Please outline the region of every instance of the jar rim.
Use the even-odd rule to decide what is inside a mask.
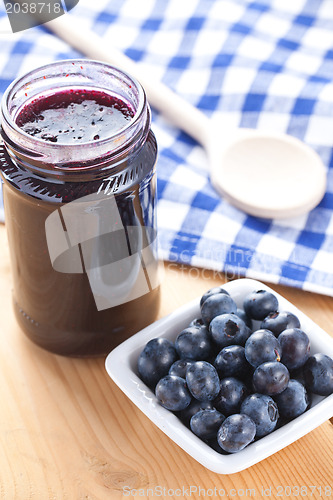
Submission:
[[[2,118],[2,127],[6,136],[10,139],[13,133],[23,138],[27,149],[36,153],[36,149],[40,148],[46,153],[51,154],[62,151],[64,157],[70,157],[72,152],[85,148],[96,150],[107,146],[111,140],[118,146],[113,151],[124,150],[128,141],[124,136],[126,134],[132,136],[136,135],[138,127],[147,111],[147,102],[145,92],[139,81],[124,71],[116,67],[100,61],[89,59],[72,59],[58,60],[38,67],[17,78],[8,86],[3,95],[0,106]],[[55,143],[30,135],[17,125],[15,118],[17,115],[11,113],[9,103],[14,94],[36,76],[44,72],[47,74],[60,67],[64,67],[63,76],[67,76],[65,69],[73,66],[82,70],[88,67],[107,70],[114,73],[116,77],[124,79],[130,88],[137,94],[137,106],[133,109],[134,114],[128,122],[121,128],[115,131],[108,136],[96,140],[74,144]],[[94,89],[101,90],[106,90],[98,81],[90,80],[94,85]],[[67,169],[67,167],[54,165],[57,170]],[[71,170],[81,170],[85,167],[77,167],[71,166]],[[82,82],[81,88],[90,86]],[[85,75],[90,76],[87,70]],[[48,92],[53,89],[49,87]],[[46,87],[43,91],[48,91]],[[22,109],[22,104],[18,110]],[[76,87],[80,87],[77,83]]]

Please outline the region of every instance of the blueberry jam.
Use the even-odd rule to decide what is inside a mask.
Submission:
[[[69,89],[47,96],[41,96],[35,99],[21,110],[16,119],[16,123],[23,131],[36,138],[60,144],[73,144],[90,142],[106,138],[123,128],[131,119],[134,113],[132,109],[120,99],[115,96],[97,90],[75,89]]]
[[[39,346],[58,354],[83,357],[104,356],[117,345],[155,320],[158,312],[160,295],[157,275],[156,244],[156,184],[155,167],[157,152],[156,139],[150,128],[150,112],[139,84],[118,70],[95,61],[76,60],[58,62],[35,70],[16,81],[6,90],[1,106],[1,133],[4,143],[0,148],[0,171],[3,182],[3,194],[13,280],[13,301],[16,318],[24,333]],[[84,236],[79,242],[72,239],[73,221]],[[55,258],[50,249],[50,234],[56,244],[58,254]],[[105,289],[112,290],[114,300],[105,304],[98,302],[111,297]],[[56,222],[51,232],[47,230],[50,219]],[[61,258],[71,265],[62,268]],[[40,90],[41,82],[46,82],[44,90]],[[92,195],[93,201],[85,202]]]

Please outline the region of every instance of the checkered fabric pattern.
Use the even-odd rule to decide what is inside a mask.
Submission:
[[[209,116],[221,114],[230,127],[247,127],[288,133],[306,142],[319,153],[328,170],[328,186],[326,194],[318,207],[304,216],[282,220],[268,220],[250,216],[230,205],[215,192],[209,181],[207,160],[201,147],[185,134],[174,127],[153,109],[153,127],[159,144],[158,173],[158,217],[160,250],[163,259],[227,272],[234,276],[245,276],[288,285],[333,296],[333,4],[332,0],[117,0],[92,2],[88,0],[80,0],[79,4],[67,15],[76,16],[86,27],[95,31],[108,43],[121,50],[178,93]],[[17,76],[45,63],[61,58],[74,58],[83,56],[40,26],[14,35],[9,32],[8,21],[3,11],[0,20],[0,93]]]

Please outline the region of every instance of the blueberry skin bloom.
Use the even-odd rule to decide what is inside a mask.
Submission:
[[[256,425],[256,437],[262,437],[272,432],[276,427],[278,421],[279,415],[278,407],[275,401],[270,396],[262,394],[256,393],[248,396],[242,403],[240,412],[247,415],[252,418]]]
[[[190,427],[193,433],[202,439],[207,440],[216,437],[218,430],[225,419],[225,416],[215,409],[205,409],[201,410],[193,415],[190,421]]]
[[[300,415],[306,411],[309,406],[311,402],[310,396],[307,391],[305,387],[298,381],[292,378],[289,382],[287,387],[282,393],[275,396],[275,400],[278,406],[279,411],[282,416],[290,420]]]
[[[139,376],[149,387],[154,388],[159,379],[168,374],[169,368],[178,358],[176,350],[172,342],[165,338],[159,337],[150,340],[145,346],[139,356],[137,365]]]
[[[310,355],[310,340],[306,334],[303,330],[296,328],[291,328],[283,331],[278,337],[280,343],[282,348],[282,357],[281,359],[282,363],[286,365],[289,370],[293,370],[298,368],[304,365]]]
[[[188,390],[186,385],[186,381],[180,377],[172,375],[168,375],[159,380],[156,386],[155,390],[155,394],[160,404],[165,408],[172,411],[179,411],[184,409],[190,404],[192,397]]]
[[[242,414],[233,414],[224,421],[218,431],[217,440],[220,447],[225,451],[231,453],[235,453],[240,451],[253,441],[256,433],[256,426],[252,419],[248,415]]]
[[[213,365],[205,361],[197,361],[188,367],[186,374],[186,380],[188,388],[193,397],[200,401],[211,401],[215,399],[219,392],[220,388],[220,381],[216,370]]]
[[[253,375],[252,381],[255,392],[272,396],[280,393],[285,390],[288,384],[290,377],[289,372],[286,366],[280,362],[265,362],[257,367]]]
[[[247,340],[245,344],[245,356],[248,362],[255,368],[261,364],[265,362],[272,361],[281,361],[282,351],[281,346],[279,340],[269,330],[261,329],[251,334]]]
[[[208,326],[214,317],[222,314],[231,313],[236,313],[237,309],[237,306],[233,299],[227,294],[223,293],[218,293],[210,296],[204,301],[201,307],[201,314],[204,324]]]
[[[248,294],[245,298],[243,304],[244,310],[248,317],[257,320],[262,320],[270,313],[278,310],[278,299],[272,293],[265,290],[257,290]]]
[[[175,347],[180,358],[183,358],[195,360],[205,360],[209,358],[211,354],[212,348],[212,344],[209,332],[205,326],[198,327],[192,326],[185,329],[178,335],[175,341]]]
[[[215,408],[225,415],[228,416],[235,413],[239,413],[240,408],[242,402],[248,394],[248,390],[245,384],[241,381],[233,377],[228,377],[221,380],[220,385],[220,389],[219,393],[215,399],[213,403]]]
[[[314,393],[323,396],[327,396],[333,393],[333,360],[327,355],[321,353],[317,353],[310,357],[305,364],[303,370],[304,378],[306,387]]]
[[[213,318],[209,326],[209,330],[212,338],[216,344],[220,349],[229,345],[235,345],[235,344],[244,346],[246,341],[249,336],[251,332],[242,319],[235,314],[231,313],[225,313],[217,316]]]
[[[286,311],[278,311],[280,312],[275,311],[270,313],[262,322],[260,326],[261,329],[267,329],[271,331],[276,337],[284,330],[291,328],[300,328],[300,322],[297,316],[290,312]]]

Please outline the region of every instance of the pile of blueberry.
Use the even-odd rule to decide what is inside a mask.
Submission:
[[[140,377],[155,393],[157,399],[162,406],[175,413],[194,433],[220,453],[236,453],[253,441],[262,437],[306,411],[310,406],[312,393],[326,396],[333,393],[333,360],[322,352],[310,356],[310,340],[301,327],[299,319],[291,312],[279,310],[278,298],[267,290],[255,290],[245,297],[242,309],[238,309],[234,300],[223,287],[215,287],[204,294],[200,300],[201,317],[193,320],[188,327],[179,333],[174,343],[162,337],[152,339],[145,346],[138,359],[138,372]]]

